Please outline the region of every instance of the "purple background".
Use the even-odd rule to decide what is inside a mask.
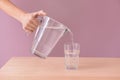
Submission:
[[[26,11],[31,12],[37,11],[42,9],[47,12],[48,16],[49,16],[59,21],[68,26],[72,30],[74,34],[74,38],[76,42],[80,43],[81,47],[81,51],[80,56],[95,57],[120,57],[120,0],[12,0],[16,5]],[[5,62],[9,59],[14,56],[33,56],[30,51],[33,38],[34,34],[28,35],[30,36],[26,36],[26,34],[22,29],[22,27],[20,23],[6,14],[4,12],[0,11],[0,27],[1,25],[0,34],[0,67],[5,64]],[[65,39],[62,38],[54,49],[49,56],[62,56],[64,55],[63,50],[63,44]]]

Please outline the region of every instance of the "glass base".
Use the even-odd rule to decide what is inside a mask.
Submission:
[[[78,70],[78,67],[74,67],[66,66],[66,68],[65,66],[66,70]]]

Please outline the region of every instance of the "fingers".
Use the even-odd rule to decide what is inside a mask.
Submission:
[[[22,28],[26,31],[24,32],[31,33],[34,31],[34,28],[33,28],[29,26],[30,27],[26,26]]]
[[[25,25],[24,24],[23,28],[25,31],[26,32],[32,33],[35,29],[36,31],[37,26],[36,28],[37,24],[30,23]]]
[[[33,19],[31,22],[31,24],[35,25],[35,27],[39,27],[37,26],[40,25],[40,21],[37,19]]]
[[[33,13],[33,17],[36,18],[39,16],[45,16],[47,14],[42,10],[38,11]]]
[[[42,10],[40,11],[38,11],[38,15],[41,16],[45,16],[47,14]]]
[[[23,29],[26,31],[24,32],[31,33],[36,30],[38,26],[39,26],[41,22],[36,18],[39,16],[45,16],[47,14],[45,12],[41,10],[42,11],[33,12],[35,13],[30,13],[26,14],[25,18],[24,19],[23,21],[22,19],[23,23],[22,21],[23,27]]]
[[[23,27],[25,31],[31,33],[37,29],[38,24],[30,23],[29,24]]]

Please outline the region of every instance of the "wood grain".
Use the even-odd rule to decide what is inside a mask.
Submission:
[[[80,62],[79,69],[77,70],[66,70],[65,67],[64,62],[64,58],[62,57],[50,57],[46,59],[41,59],[37,57],[12,57],[0,70],[0,80],[120,80],[120,58],[99,58],[89,57],[91,58],[84,57],[80,57]]]

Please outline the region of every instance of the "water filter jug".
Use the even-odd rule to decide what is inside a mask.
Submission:
[[[38,27],[35,34],[32,47],[32,53],[42,58],[46,58],[50,53],[55,46],[56,44],[59,40],[64,34],[67,30],[68,32],[68,28],[61,23],[47,16],[44,16],[42,19],[42,21],[40,25]]]

